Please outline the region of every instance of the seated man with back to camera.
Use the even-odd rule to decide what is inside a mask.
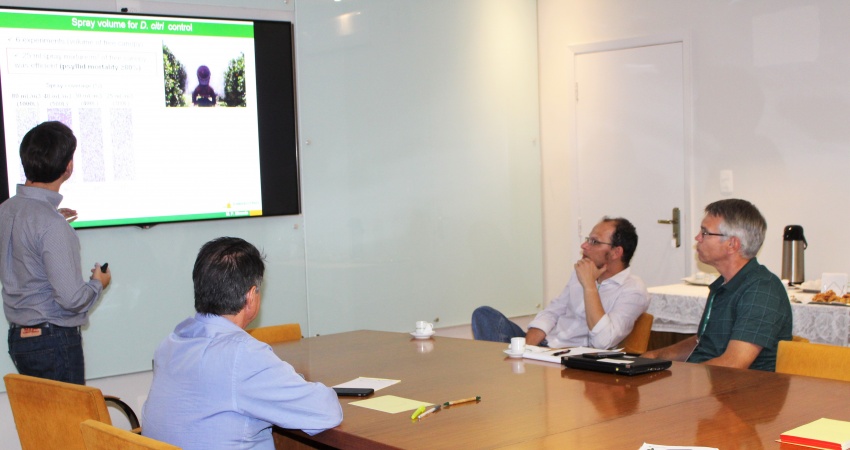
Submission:
[[[725,199],[707,205],[699,233],[695,236],[697,253],[700,261],[717,269],[721,276],[710,285],[709,296],[696,334],[673,345],[644,353],[646,357],[768,371],[775,371],[778,341],[792,339],[792,312],[786,290],[779,278],[756,260],[756,255],[764,240],[767,225],[762,215],[752,203],[738,199]]]
[[[563,292],[530,322],[527,333],[501,313],[488,306],[477,307],[472,316],[472,328],[475,339],[509,343],[511,338],[525,336],[527,344],[547,346],[554,348],[584,346],[602,349],[612,348],[624,340],[631,331],[637,318],[648,308],[649,301],[645,285],[637,276],[631,274],[629,263],[637,247],[638,237],[634,226],[627,219],[604,217],[592,230],[581,246],[582,258],[576,262],[573,273]]]
[[[154,375],[148,398],[143,408],[142,427],[144,435],[179,446],[185,449],[274,449],[272,426],[302,430],[311,435],[336,426],[342,422],[342,410],[335,391],[319,383],[307,382],[287,363],[278,358],[269,346],[253,338],[244,329],[259,313],[261,299],[260,288],[264,271],[263,257],[253,245],[239,238],[223,237],[207,242],[199,252],[193,270],[194,293],[196,314],[180,323],[156,350],[154,358]]]

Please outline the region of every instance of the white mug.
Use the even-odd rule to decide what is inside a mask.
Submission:
[[[417,320],[415,329],[416,333],[420,334],[424,334],[429,333],[433,331],[433,324],[430,323],[426,321],[418,321]]]
[[[524,352],[526,343],[525,337],[515,337],[511,339],[510,348],[511,353],[517,353]]]

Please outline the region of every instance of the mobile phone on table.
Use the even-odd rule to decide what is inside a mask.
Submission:
[[[347,396],[364,397],[370,395],[374,393],[374,388],[358,388],[336,387],[332,388],[335,390],[338,396]]]
[[[608,351],[610,352],[606,352],[584,353],[582,356],[593,359],[615,358],[624,356],[625,352]]]

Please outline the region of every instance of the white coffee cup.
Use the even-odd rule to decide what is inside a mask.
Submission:
[[[415,327],[415,332],[418,334],[424,334],[431,333],[433,330],[433,324],[426,321],[417,321]]]
[[[525,337],[515,337],[511,339],[510,348],[511,353],[517,353],[524,352],[526,343]]]

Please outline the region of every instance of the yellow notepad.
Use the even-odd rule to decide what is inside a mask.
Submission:
[[[850,422],[830,419],[822,418],[815,421],[793,429],[781,434],[780,438],[780,442],[825,449],[846,450],[850,447]]]
[[[348,404],[376,410],[393,414],[406,411],[411,411],[421,406],[429,406],[434,403],[425,402],[389,395],[386,395],[363,400],[351,402]]]

